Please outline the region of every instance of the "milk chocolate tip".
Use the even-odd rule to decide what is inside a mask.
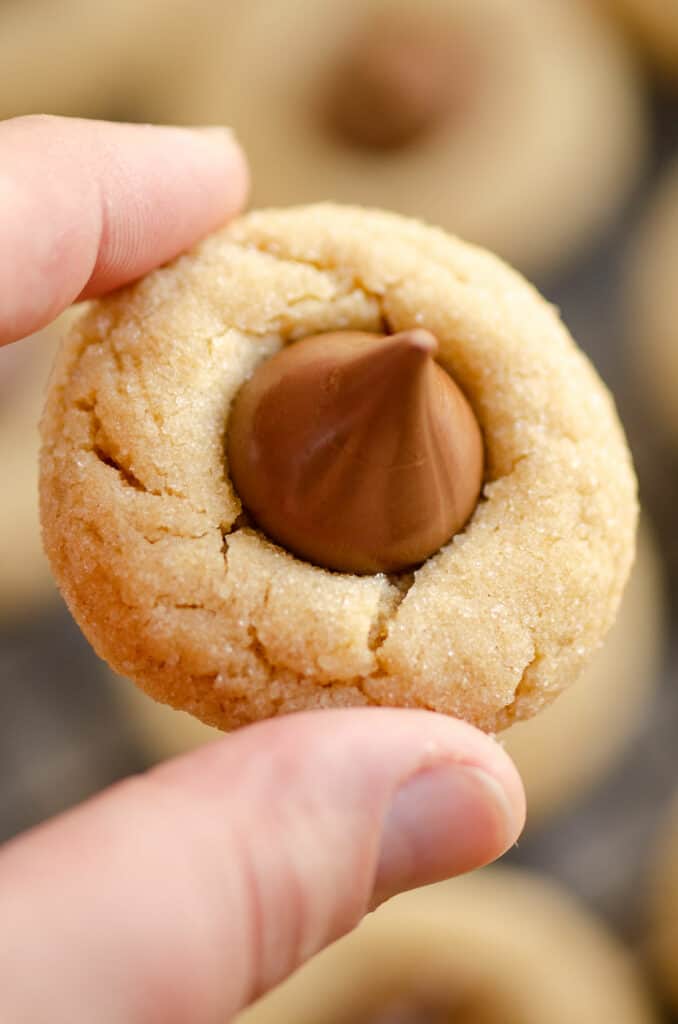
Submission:
[[[417,328],[382,337],[375,336],[361,346],[361,350],[356,350],[353,362],[347,361],[344,369],[345,375],[353,377],[355,384],[359,384],[361,377],[365,383],[374,382],[375,373],[379,374],[381,385],[388,383],[393,390],[394,402],[399,397],[399,393],[411,391],[417,386],[417,375],[438,352],[438,342],[434,334],[424,329]]]
[[[393,347],[399,346],[412,349],[426,356],[436,356],[439,346],[436,336],[431,332],[423,328],[412,328],[387,337]]]

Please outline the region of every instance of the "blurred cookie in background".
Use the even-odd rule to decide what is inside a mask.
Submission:
[[[674,1011],[678,1015],[678,798],[676,798],[667,816],[660,834],[650,866],[649,885],[649,905],[647,947],[651,962],[664,995]]]
[[[515,725],[499,738],[517,765],[525,783],[528,807],[528,828],[541,822],[584,795],[609,772],[642,725],[652,697],[658,686],[664,645],[665,614],[660,559],[647,523],[643,523],[639,534],[636,561],[615,623],[604,645],[579,680],[550,706],[530,721]]]
[[[21,3],[0,4],[0,118],[37,113],[47,113],[118,120],[165,120],[166,95],[176,89],[177,81],[189,76],[193,65],[198,63],[205,34],[204,14],[214,11],[216,0],[105,0],[94,3],[84,0],[27,0]]]
[[[29,613],[40,605],[57,599],[57,591],[42,546],[38,510],[38,459],[39,445],[38,426],[42,411],[48,377],[60,337],[73,313],[69,312],[47,328],[17,344],[0,347],[0,459],[3,469],[2,501],[0,507],[0,618],[12,618]]]
[[[638,381],[643,389],[646,411],[678,451],[678,163],[674,163],[664,178],[650,204],[633,246],[628,278],[627,318],[629,323],[630,367],[632,379]]]
[[[644,52],[666,79],[673,82],[674,86],[678,85],[678,4],[673,0],[602,0],[611,12],[620,17],[629,30],[631,36],[642,48]]]
[[[608,24],[581,0],[525,0],[517,5],[500,0],[282,0],[252,0],[238,16],[223,17],[203,55],[204,74],[182,84],[176,99],[179,120],[231,124],[246,147],[253,168],[253,204],[283,205],[327,199],[391,209],[427,220],[487,247],[531,273],[541,274],[566,260],[595,237],[615,213],[636,179],[647,146],[644,106],[627,52]]]
[[[316,957],[279,988],[236,1019],[238,1024],[440,1024],[451,1021],[468,1024],[648,1024],[656,1019],[630,957],[602,925],[562,889],[538,876],[515,870],[494,868],[396,897],[362,922],[358,929]]]

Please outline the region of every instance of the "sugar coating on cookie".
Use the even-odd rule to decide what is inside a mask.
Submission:
[[[520,277],[495,257],[417,222],[365,209],[321,205],[251,213],[136,285],[95,304],[67,339],[57,362],[42,427],[41,506],[45,544],[61,589],[77,621],[100,655],[156,698],[223,728],[302,708],[376,704],[434,708],[493,731],[536,712],[574,679],[611,626],[632,561],[637,513],[635,475],[611,398],[551,307]],[[246,524],[224,460],[229,413],[235,394],[260,362],[294,339],[347,328],[378,333],[386,326],[393,332],[424,326],[439,340],[439,361],[465,392],[484,433],[486,458],[484,494],[465,529],[411,574],[354,576],[324,570],[292,556]]]
[[[502,744],[516,764],[526,789],[528,812],[528,829],[538,827],[584,796],[609,773],[640,730],[660,679],[665,624],[659,554],[645,525],[639,532],[638,554],[615,623],[604,644],[575,683],[550,706],[528,721],[520,722],[502,734]],[[162,760],[191,750],[218,737],[216,732],[193,717],[148,699],[142,691],[118,676],[111,680],[122,712],[150,760]]]

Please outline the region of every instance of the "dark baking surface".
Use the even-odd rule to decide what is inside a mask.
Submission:
[[[36,619],[0,629],[0,840],[5,839],[146,765],[145,757],[117,709],[107,676],[63,607],[57,605]],[[612,775],[575,807],[525,838],[506,859],[545,870],[563,881],[603,915],[634,946],[642,943],[644,890],[650,848],[669,799],[678,787],[678,638],[675,631],[666,657],[662,685],[637,738]],[[560,308],[573,333],[615,391],[637,460],[644,503],[654,525],[666,563],[671,619],[676,622],[678,587],[678,538],[674,511],[678,504],[678,460],[661,438],[634,388],[624,357],[623,268],[632,234],[664,166],[678,150],[678,104],[658,95],[653,101],[655,147],[645,180],[605,240],[557,280],[540,283],[545,292]]]
[[[0,841],[82,800],[119,778],[146,768],[145,760],[120,720],[105,672],[62,604],[29,621],[0,628],[0,820]]]

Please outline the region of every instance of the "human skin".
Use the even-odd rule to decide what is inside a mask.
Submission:
[[[372,708],[299,714],[254,725],[117,786],[0,848],[0,1019],[26,1022],[125,1024],[223,1023],[318,950],[354,926],[369,909],[398,891],[462,873],[495,859],[515,842],[525,819],[521,781],[508,757],[491,738],[459,721],[421,711]],[[236,213],[246,201],[247,171],[243,155],[229,133],[33,117],[0,122],[0,338],[6,344],[41,328],[74,300],[104,294],[168,260]]]

